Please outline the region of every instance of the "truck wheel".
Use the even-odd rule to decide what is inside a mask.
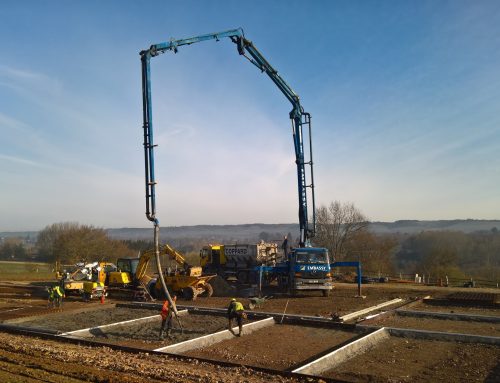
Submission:
[[[197,292],[195,288],[191,286],[188,286],[182,290],[183,297],[187,300],[195,300],[197,296]]]
[[[330,292],[332,291],[328,290],[322,290],[322,293],[323,297],[328,297],[330,296]]]
[[[206,283],[204,286],[204,290],[202,294],[203,296],[208,298],[212,296],[213,294],[213,288],[210,283]]]

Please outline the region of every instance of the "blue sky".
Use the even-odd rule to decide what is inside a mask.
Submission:
[[[104,227],[146,227],[143,172],[141,79],[139,51],[160,42],[240,27],[301,98],[304,109],[312,114],[317,203],[322,204],[337,200],[353,202],[370,220],[477,218],[499,220],[500,157],[500,3],[496,1],[147,1],[2,1],[0,5],[0,231],[37,230],[53,222],[74,221]],[[163,227],[180,225],[296,222],[298,209],[293,146],[289,118],[290,104],[269,79],[239,55],[231,41],[222,39],[180,48],[178,54],[168,53],[152,59],[153,110],[155,127],[158,216]]]

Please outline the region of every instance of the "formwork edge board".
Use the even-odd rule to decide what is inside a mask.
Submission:
[[[398,303],[399,303],[403,301],[403,299],[399,298],[397,298],[390,301],[384,302],[375,306],[373,306],[345,315],[339,318],[343,321],[348,321],[346,320],[354,319],[362,315],[376,310],[385,307]]]
[[[140,321],[149,321],[157,318],[160,317],[160,313],[156,315],[150,316],[129,320],[118,322],[113,323],[100,326],[96,326],[94,327],[66,332],[65,332],[59,335],[62,336],[67,336],[82,332],[89,332],[93,330],[106,328],[115,326],[120,325],[127,324]],[[187,310],[183,310],[178,312],[179,315],[187,314]]]
[[[405,310],[397,309],[396,312],[399,315],[404,316],[421,317],[425,317],[456,320],[467,321],[490,322],[495,323],[500,322],[500,317],[491,316],[483,315],[467,314],[459,313],[451,313],[419,311]]]
[[[281,320],[282,317],[287,318],[293,319],[304,320],[308,320],[320,323],[335,323],[331,318],[314,316],[303,315],[297,314],[287,314],[271,312],[255,311],[250,310],[246,310],[246,313],[250,316],[259,317],[257,316],[266,317],[275,317],[275,319]],[[227,309],[209,308],[204,307],[188,306],[181,306],[191,311],[203,313],[218,313],[226,315],[227,313]]]
[[[406,337],[417,339],[424,339],[448,341],[458,342],[487,344],[500,346],[500,337],[487,336],[468,334],[433,331],[410,329],[386,327],[391,336]]]
[[[235,336],[228,330],[223,330],[215,333],[206,335],[179,343],[155,349],[154,351],[177,354],[200,348],[212,345],[213,344],[218,343],[224,340],[233,338]],[[256,330],[275,324],[274,318],[267,318],[265,319],[244,325],[243,326],[243,334],[248,334]],[[233,332],[239,329],[237,327],[233,327]]]
[[[376,330],[329,353],[292,371],[294,373],[299,373],[309,375],[318,375],[339,365],[356,354],[363,352],[368,348],[374,345],[385,338],[389,337],[389,334],[384,327],[383,327]]]
[[[331,323],[335,323],[331,318],[305,315],[297,314],[287,314],[271,312],[257,311],[250,310],[246,310],[247,316],[260,317],[273,317],[281,319],[282,317],[303,320],[310,320],[316,322]],[[201,313],[206,313],[208,314],[215,313],[223,315],[227,315],[227,308],[215,308],[198,306],[182,305],[176,305],[180,309],[186,309],[190,311]],[[135,307],[152,308],[161,307],[161,305],[151,303],[135,302],[124,304],[117,304],[117,306],[128,307]]]

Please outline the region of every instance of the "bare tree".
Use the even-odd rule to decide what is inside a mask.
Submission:
[[[38,234],[36,246],[38,250],[38,254],[40,258],[48,260],[52,260],[54,257],[54,246],[58,237],[62,234],[68,231],[75,229],[79,227],[78,223],[74,222],[63,222],[59,223],[55,223],[47,226],[42,230]]]
[[[353,203],[342,203],[338,201],[332,201],[328,207],[323,205],[316,210],[316,214],[317,224],[315,242],[319,245],[327,248],[334,260],[340,260],[344,259],[346,244],[357,234],[367,230],[368,222],[367,218],[355,207]]]
[[[137,253],[129,249],[123,242],[109,239],[105,230],[87,225],[80,225],[76,223],[61,223],[48,226],[40,232],[37,244],[39,247],[39,253],[43,254],[44,258],[50,261],[65,263],[74,263],[80,261],[88,262],[95,261],[114,261],[120,257],[134,257]]]

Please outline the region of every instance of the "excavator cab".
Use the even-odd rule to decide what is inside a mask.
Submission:
[[[140,260],[139,258],[122,258],[117,260],[117,271],[109,272],[109,285],[115,285],[122,286],[129,285],[133,284],[136,280],[136,276],[137,270]]]

